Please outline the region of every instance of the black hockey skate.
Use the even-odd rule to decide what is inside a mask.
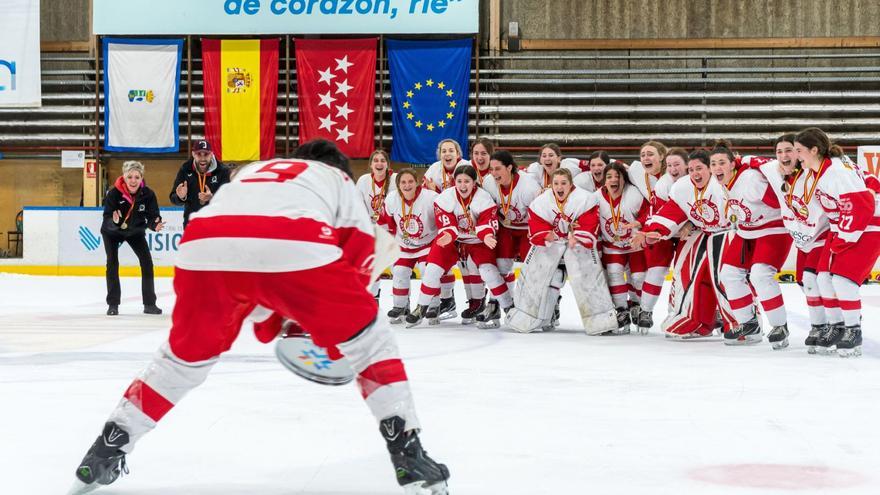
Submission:
[[[837,343],[843,335],[845,328],[844,322],[836,322],[838,323],[830,324],[821,332],[816,341],[816,350],[821,354],[830,354],[835,352]]]
[[[398,324],[403,323],[406,316],[410,314],[408,307],[393,307],[387,314],[390,324]]]
[[[639,334],[644,335],[648,335],[649,331],[653,327],[653,323],[652,312],[650,311],[641,310],[638,317],[637,324]]]
[[[102,485],[108,485],[112,483],[122,474],[128,474],[125,457],[126,453],[120,449],[129,442],[129,435],[114,422],[106,422],[102,434],[97,438],[86,454],[76,471],[76,480],[68,495],[78,495],[88,493],[98,488]]]
[[[486,305],[484,311],[476,316],[476,326],[481,329],[499,328],[501,316],[500,307],[498,301],[492,298]]]
[[[809,354],[816,354],[817,350],[816,348],[818,339],[822,332],[824,332],[828,325],[826,324],[814,324],[805,340],[805,345]]]
[[[380,430],[386,442],[396,474],[398,483],[404,488],[404,493],[408,495],[448,495],[448,487],[446,482],[450,475],[448,468],[430,458],[420,444],[417,431],[405,431],[405,421],[397,415],[381,421]]]
[[[470,299],[468,308],[461,312],[461,323],[466,325],[474,322],[477,316],[483,312],[485,308],[485,297],[480,299]]]
[[[428,307],[424,313],[424,317],[428,320],[428,325],[435,325],[439,324],[438,310],[438,306],[434,306],[432,307]]]
[[[638,325],[639,316],[641,311],[640,304],[633,302],[629,302],[628,308],[630,315],[630,319],[631,325]]]
[[[856,357],[861,356],[862,334],[860,325],[846,326],[836,346],[837,352],[840,357]]]
[[[457,316],[455,299],[452,297],[447,298],[441,298],[440,304],[437,310],[437,320],[441,321],[454,318]]]
[[[411,328],[421,324],[429,310],[427,306],[423,305],[419,305],[405,317],[406,324],[406,328]]]
[[[778,350],[783,349],[789,346],[789,339],[788,341],[789,331],[786,324],[774,327],[767,335],[767,339],[773,350]]]
[[[109,305],[106,314],[109,316],[115,316],[119,314],[118,305]]]
[[[628,309],[624,308],[617,308],[617,319],[618,329],[611,334],[618,335],[622,335],[629,334],[631,330],[630,328],[631,322],[631,315]]]
[[[745,323],[724,333],[723,337],[725,345],[749,345],[761,342],[762,338],[762,332],[760,324],[756,317]]]

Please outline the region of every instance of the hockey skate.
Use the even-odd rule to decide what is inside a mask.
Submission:
[[[406,316],[409,315],[409,309],[405,307],[393,307],[387,314],[390,324],[399,324],[404,322]]]
[[[816,354],[817,352],[816,346],[818,338],[828,325],[826,324],[814,324],[805,340],[805,345],[809,354]]]
[[[618,329],[611,334],[615,335],[625,335],[630,333],[631,315],[630,311],[625,308],[617,308],[617,319]]]
[[[639,320],[639,316],[641,312],[641,308],[639,304],[634,302],[630,302],[628,308],[630,315],[630,322],[632,326],[637,326]]]
[[[424,312],[424,316],[427,320],[429,325],[433,326],[434,325],[438,325],[440,320],[438,314],[439,316],[438,310],[438,306],[434,306],[432,307],[428,307],[426,311]]]
[[[844,358],[849,357],[856,357],[861,356],[862,335],[860,325],[846,326],[836,346],[837,352],[839,356]]]
[[[829,324],[818,337],[816,341],[816,350],[821,354],[831,354],[835,352],[837,344],[843,335],[845,327],[843,322],[838,322],[833,324]]]
[[[773,350],[779,350],[789,347],[788,335],[789,337],[789,331],[786,324],[774,327],[767,335],[767,339]]]
[[[450,475],[448,468],[430,458],[421,446],[417,431],[405,431],[405,421],[397,415],[380,421],[380,430],[386,442],[396,474],[398,483],[402,486],[406,495],[448,495],[448,486],[446,482]]]
[[[642,310],[639,314],[637,322],[638,331],[640,335],[648,335],[649,332],[653,325],[652,311],[646,311]]]
[[[129,435],[114,422],[107,422],[104,427],[102,434],[97,438],[85,455],[75,473],[76,480],[67,495],[79,495],[91,492],[102,486],[112,484],[121,474],[129,474],[125,459],[125,453],[120,449],[129,442]]]
[[[559,319],[560,315],[559,308],[559,298],[557,301],[552,318],[549,322],[541,327],[542,331],[547,332],[555,330],[555,328],[559,326]]]
[[[454,318],[458,316],[456,309],[456,305],[455,300],[452,296],[448,298],[441,298],[439,307],[437,309],[437,320],[441,321]]]
[[[734,328],[723,334],[723,337],[725,345],[749,345],[761,342],[762,338],[762,329],[756,317],[747,322]]]
[[[486,329],[499,328],[501,316],[500,308],[497,300],[493,299],[487,303],[483,312],[476,316],[476,327],[482,329]]]
[[[483,312],[485,308],[485,298],[479,299],[470,299],[468,308],[461,312],[461,323],[464,325],[470,324],[474,322],[477,316]]]
[[[412,328],[421,324],[424,319],[429,311],[428,306],[424,305],[419,305],[405,317],[406,324],[406,328]]]

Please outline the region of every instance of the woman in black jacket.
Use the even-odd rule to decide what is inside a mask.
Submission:
[[[155,193],[143,183],[144,165],[136,161],[125,161],[122,168],[123,174],[107,192],[104,202],[103,222],[101,232],[107,257],[106,270],[107,294],[106,301],[108,305],[107,315],[118,315],[121,293],[118,271],[119,267],[118,250],[123,242],[127,242],[138,257],[142,274],[142,292],[145,314],[161,314],[162,310],[156,306],[156,299],[152,259],[146,237],[146,228],[160,232],[164,226],[160,213]]]

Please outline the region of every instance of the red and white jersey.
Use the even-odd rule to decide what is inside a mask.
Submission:
[[[562,168],[566,168],[570,170],[574,178],[584,172],[581,166],[582,160],[577,158],[569,158],[564,158],[560,161],[560,165]],[[589,167],[589,163],[587,160],[587,167]]]
[[[574,185],[583,189],[590,192],[595,192],[599,191],[602,187],[602,181],[596,181],[590,172],[584,172],[576,176],[573,180]]]
[[[392,174],[390,177],[386,174],[386,179],[380,182],[376,182],[371,174],[364,174],[357,180],[356,187],[360,193],[367,208],[375,223],[381,213],[385,198],[389,192],[396,191],[396,186],[395,182],[396,174]],[[387,180],[388,188],[387,193],[383,193],[383,189]]]
[[[778,199],[767,179],[760,171],[741,166],[735,170],[734,175],[725,186],[728,190],[728,197],[723,214],[735,225],[738,235],[745,239],[755,239],[768,235],[785,234],[787,231],[783,222]]]
[[[546,237],[548,233],[553,232],[562,240],[567,239],[569,232],[573,232],[575,237],[581,244],[591,247],[596,244],[596,234],[599,220],[598,207],[596,195],[575,187],[569,195],[564,204],[560,205],[552,190],[546,190],[533,201],[529,208],[529,234],[530,242],[534,245],[541,246],[546,245]]]
[[[808,196],[806,187],[808,174],[801,170],[787,177],[783,177],[777,159],[761,164],[759,169],[769,183],[781,206],[781,214],[784,225],[791,235],[797,248],[804,252],[809,252],[816,248],[824,245],[829,229],[829,222],[819,201],[809,197],[810,201],[805,203],[804,198]]]
[[[708,183],[702,190],[698,189],[690,179],[677,181],[672,187],[670,193],[670,199],[656,212],[649,218],[647,225],[641,230],[659,232],[667,238],[676,233],[685,221],[691,221],[695,227],[707,233],[721,232],[732,228],[730,221],[724,214],[724,209],[726,202],[727,190],[717,180],[714,176],[710,176]]]
[[[468,162],[473,167],[477,173],[477,183],[482,186],[486,178],[491,176],[490,171],[491,167],[487,165],[486,169],[481,171],[476,163],[472,160]]]
[[[439,189],[439,192],[454,186],[455,180],[453,175],[455,168],[461,165],[470,165],[470,162],[462,159],[450,169],[446,169],[443,165],[441,161],[436,161],[428,168],[423,177],[423,180],[432,180]]]
[[[649,206],[653,209],[659,210],[665,202],[669,200],[669,195],[675,182],[687,176],[686,173],[676,179],[672,177],[668,172],[658,179],[655,184],[653,192],[654,196],[654,204]]]
[[[374,228],[353,181],[340,170],[318,162],[296,159],[276,159],[253,163],[242,168],[231,181],[216,193],[210,203],[192,216],[180,244],[176,266],[188,270],[274,273],[305,270],[325,265],[341,259],[358,268],[367,284],[374,257]]]
[[[383,205],[383,210],[378,220],[378,224],[394,235],[400,247],[402,258],[419,258],[427,254],[432,242],[437,234],[437,229],[434,211],[434,202],[438,194],[427,189],[419,188],[413,201],[405,201],[398,191],[390,192]]]
[[[636,230],[624,227],[625,224],[637,222],[645,225],[649,209],[647,201],[634,186],[626,185],[622,195],[616,199],[612,200],[607,190],[603,188],[595,194],[599,208],[599,230],[603,242],[602,247],[605,252],[622,254],[636,251],[631,246],[631,239]]]
[[[816,173],[811,172],[807,173],[808,190],[815,186],[815,194],[829,219],[832,232],[836,232],[839,239],[845,243],[852,243],[857,241],[865,231],[880,231],[880,197],[867,186],[863,173],[838,159],[834,158],[825,160]]]
[[[543,165],[537,162],[533,162],[527,167],[526,172],[533,175],[535,179],[544,190],[548,188],[552,185],[551,175],[547,174]],[[577,177],[581,172],[576,160],[572,163],[571,159],[565,159],[560,162],[560,168],[565,168],[569,170],[573,177]]]
[[[465,244],[481,244],[487,235],[494,235],[497,229],[497,205],[486,191],[476,186],[469,198],[462,198],[454,187],[444,191],[435,198],[434,205],[436,223],[439,228],[437,236],[448,232],[452,234],[453,239]]]
[[[657,182],[662,177],[648,173],[643,164],[639,161],[634,161],[627,170],[630,182],[634,185],[646,200],[648,200],[652,212],[659,211],[662,204],[657,202],[655,191]]]
[[[498,219],[506,228],[521,230],[528,229],[528,207],[542,192],[540,185],[535,181],[532,175],[519,171],[513,178],[511,187],[503,188],[498,185],[493,176],[487,176],[483,184],[484,190],[489,193],[498,206]]]

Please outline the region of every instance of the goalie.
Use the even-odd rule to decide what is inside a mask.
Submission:
[[[590,336],[613,332],[617,327],[617,318],[595,244],[599,218],[596,198],[593,194],[574,186],[571,173],[566,169],[556,169],[551,176],[551,187],[536,198],[529,208],[529,237],[533,246],[523,263],[514,298],[515,304],[508,317],[508,326],[517,331],[525,333],[541,330],[552,330],[559,316],[554,312],[561,288],[568,274],[585,330]]]

